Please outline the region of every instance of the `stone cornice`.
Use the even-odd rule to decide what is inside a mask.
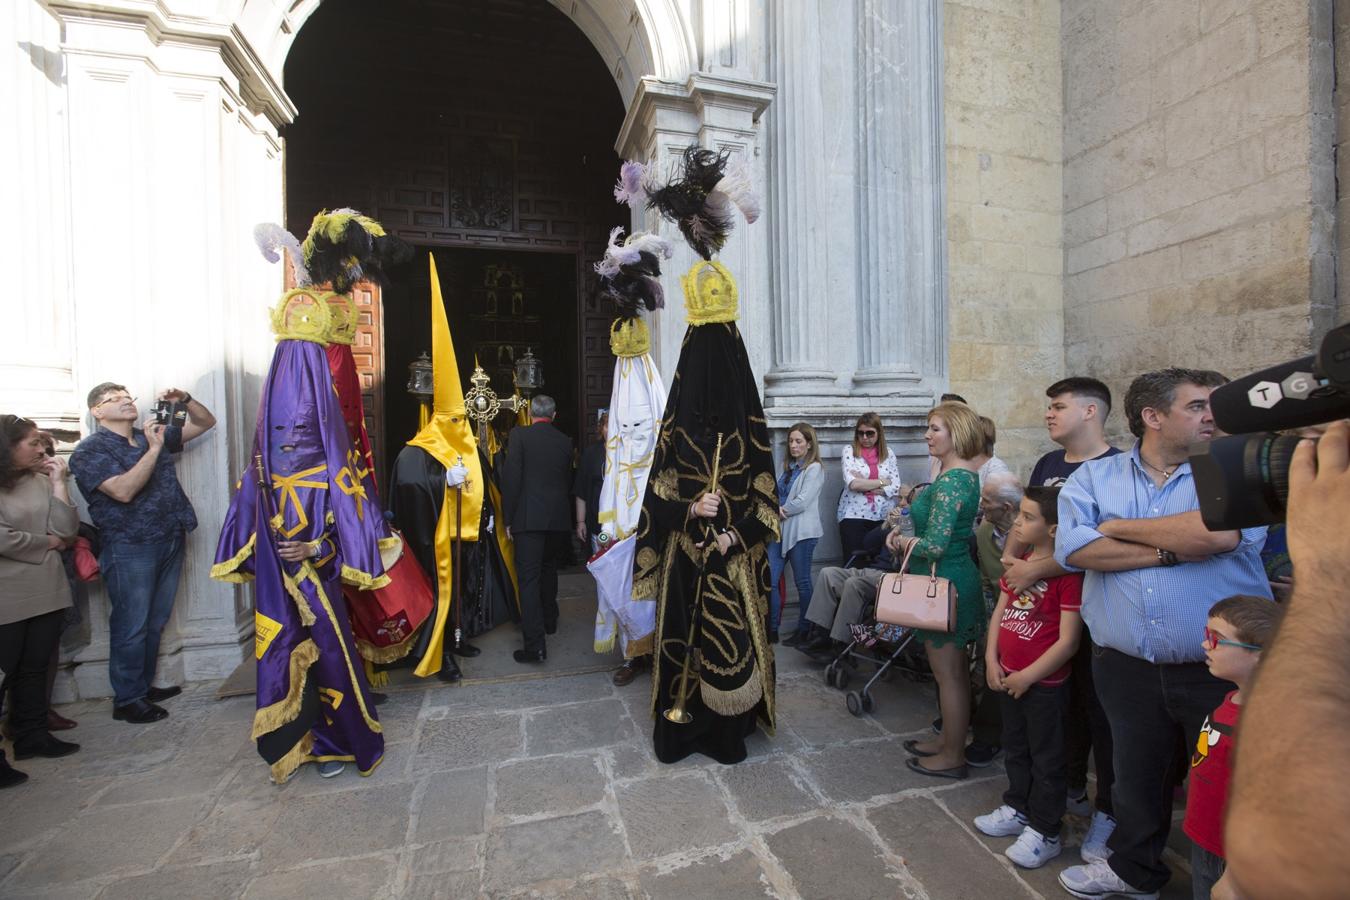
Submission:
[[[161,0],[95,0],[89,3],[78,0],[41,0],[51,13],[66,23],[74,22],[140,27],[155,46],[174,43],[216,47],[228,68],[239,78],[242,92],[255,111],[264,114],[277,128],[294,120],[297,109],[257,53],[236,25],[209,18],[181,16],[170,12]]]
[[[769,83],[697,73],[682,84],[647,76],[640,80],[614,145],[617,153],[627,159],[643,154],[645,149],[640,142],[653,130],[650,123],[656,112],[665,109],[691,113],[707,124],[707,111],[712,108],[727,109],[746,115],[745,130],[749,130],[773,100],[777,87]]]

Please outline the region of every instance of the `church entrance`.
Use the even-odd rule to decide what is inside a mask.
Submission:
[[[427,253],[435,254],[464,385],[477,355],[499,393],[510,394],[512,362],[528,349],[542,362],[546,391],[559,402],[559,426],[584,446],[597,409],[607,405],[612,374],[607,335],[612,312],[599,302],[592,265],[602,256],[610,228],[628,223],[628,212],[611,197],[619,159],[612,148],[625,113],[614,79],[580,29],[545,0],[381,0],[325,0],[298,33],[285,65],[285,88],[299,112],[286,131],[286,225],[302,235],[318,210],[343,206],[358,208],[418,249],[413,262],[392,272],[388,289],[367,288],[356,355],[366,393],[368,421],[382,483],[392,458],[417,428],[417,406],[405,390],[410,362],[429,348]]]

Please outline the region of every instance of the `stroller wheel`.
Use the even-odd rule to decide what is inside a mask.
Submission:
[[[824,679],[827,686],[833,687],[836,669],[834,663],[829,663],[824,670]]]
[[[849,691],[846,696],[846,705],[848,710],[853,716],[858,717],[862,715],[863,711],[863,706],[861,698],[858,692],[854,691]]]
[[[836,670],[835,681],[835,687],[842,690],[846,687],[850,679],[849,671],[845,668],[840,668]]]
[[[874,712],[876,708],[875,701],[869,692],[863,692],[861,695],[861,702],[863,711],[870,714]]]

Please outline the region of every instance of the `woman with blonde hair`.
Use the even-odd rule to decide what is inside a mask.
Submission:
[[[862,547],[864,537],[883,520],[895,504],[901,486],[896,457],[888,448],[880,417],[874,412],[866,412],[857,419],[853,443],[844,447],[841,460],[844,489],[840,496],[837,513],[843,558],[845,562]]]
[[[787,643],[794,646],[805,638],[808,625],[804,617],[812,595],[811,564],[815,546],[823,533],[817,503],[824,476],[815,429],[807,422],[798,422],[789,428],[783,468],[777,482],[780,523],[780,540],[766,545],[770,568],[769,643],[777,643],[781,616],[781,608],[777,586],[786,566],[791,565],[798,594],[799,610],[797,630]]]
[[[943,726],[941,735],[927,741],[906,741],[904,746],[912,755],[906,765],[918,774],[962,780],[967,773],[964,749],[970,717],[969,669],[966,648],[977,639],[982,628],[984,608],[979,572],[967,549],[981,500],[975,461],[985,449],[985,431],[978,415],[963,403],[942,403],[929,412],[925,438],[930,454],[941,463],[938,477],[910,506],[916,534],[912,538],[893,531],[886,541],[889,549],[900,557],[913,548],[909,572],[928,573],[935,565],[937,575],[951,580],[958,594],[955,628],[949,633],[916,630],[917,639],[923,641],[938,687]]]

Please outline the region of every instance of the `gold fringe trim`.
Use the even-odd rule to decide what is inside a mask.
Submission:
[[[298,768],[302,764],[309,760],[314,740],[312,732],[307,732],[299,742],[285,755],[270,767],[271,779],[274,784],[279,785],[285,784]]]
[[[233,583],[244,583],[253,580],[253,576],[246,573],[240,573],[236,571],[253,552],[256,544],[256,531],[246,543],[234,556],[227,560],[213,565],[208,575],[213,579]]]
[[[615,646],[617,638],[617,626],[616,631],[607,638],[602,640],[598,639],[594,642],[593,648],[595,653],[603,654],[612,652]]]
[[[759,666],[754,666],[745,682],[731,691],[724,691],[714,687],[705,681],[700,681],[700,692],[702,700],[708,708],[721,715],[732,716],[741,714],[753,708],[763,696],[763,682],[759,675]]]
[[[354,638],[356,643],[359,655],[366,661],[376,664],[386,664],[394,662],[407,656],[414,648],[417,636],[420,632],[422,626],[418,627],[403,641],[396,644],[380,647],[359,638]]]
[[[308,600],[299,589],[298,584],[282,569],[283,584],[296,605],[302,624],[308,627],[314,625],[317,620],[313,611],[310,607]],[[312,574],[313,570],[308,561],[301,565],[301,577],[307,577],[306,568]]]
[[[346,646],[346,642],[342,640],[341,631],[338,620],[320,580],[311,568],[306,575],[313,585],[320,603],[329,620],[330,625],[338,637],[338,644],[343,656],[351,683],[355,689],[356,700],[368,729],[375,733],[382,733],[382,728],[379,722],[372,717],[365,703],[363,693],[359,688],[358,675]]]
[[[371,688],[382,687],[388,684],[389,678],[387,672],[377,671],[374,667],[374,663],[367,659],[363,661],[368,684]]]
[[[343,583],[349,584],[364,590],[375,590],[388,586],[392,579],[387,575],[374,576],[344,564],[341,569],[340,577]]]
[[[284,698],[255,712],[251,736],[255,740],[294,720],[299,712],[309,669],[319,657],[318,647],[311,638],[306,638],[291,651],[288,670],[289,674],[288,693]]]
[[[628,658],[634,658],[652,653],[654,646],[654,633],[650,633],[634,641],[633,639],[628,642],[626,654]]]
[[[757,575],[760,566],[767,566],[765,545],[757,544],[750,548],[747,553],[732,557],[728,565],[728,575],[743,603],[742,614],[745,618],[756,660],[762,697],[766,703],[762,721],[769,734],[773,734],[776,722],[775,665],[772,646],[768,642],[765,627],[768,600],[758,587],[759,581]]]
[[[402,543],[402,539],[397,535],[392,535],[394,536],[378,539],[378,546],[382,551],[396,548]]]

